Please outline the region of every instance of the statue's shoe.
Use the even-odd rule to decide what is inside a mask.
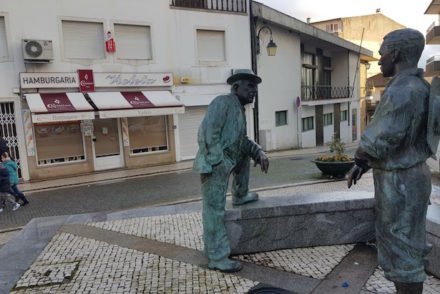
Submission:
[[[227,273],[233,272],[237,272],[241,270],[242,268],[242,264],[238,261],[232,260],[228,258],[223,258],[223,259],[216,261],[210,260],[209,265],[208,263],[208,268],[214,270],[219,270],[223,272],[229,272]]]
[[[258,199],[258,194],[256,193],[250,192],[252,193],[248,193],[247,195],[243,197],[239,197],[233,196],[232,199],[232,204],[235,205],[243,205],[250,202],[257,201]]]

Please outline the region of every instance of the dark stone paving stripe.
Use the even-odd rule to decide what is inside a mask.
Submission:
[[[206,268],[208,262],[202,252],[192,249],[136,236],[121,233],[85,225],[63,225],[59,231],[120,246],[126,248],[157,255],[167,258],[195,265]],[[243,262],[243,268],[240,272],[232,274],[248,279],[276,287],[280,287],[293,293],[304,294],[310,293],[318,284],[319,280],[298,275],[245,262]]]
[[[330,293],[335,294],[354,294],[363,293],[362,288],[373,273],[376,267],[378,266],[377,261],[376,251],[368,245],[358,244],[354,248],[334,269],[313,291],[312,294],[326,294]],[[342,287],[344,282],[348,283],[348,287]]]

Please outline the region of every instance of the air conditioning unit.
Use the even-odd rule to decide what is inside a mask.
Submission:
[[[47,63],[53,61],[53,48],[51,40],[37,40],[23,39],[22,47],[23,51],[24,61],[28,63]]]

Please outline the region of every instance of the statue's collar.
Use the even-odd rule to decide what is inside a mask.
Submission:
[[[389,83],[390,86],[394,81],[399,80],[408,76],[416,76],[423,79],[424,71],[423,69],[419,68],[411,68],[402,71],[393,77]]]

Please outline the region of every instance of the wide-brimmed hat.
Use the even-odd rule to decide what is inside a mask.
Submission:
[[[230,85],[239,80],[249,80],[255,83],[256,84],[258,84],[262,82],[262,80],[259,76],[255,75],[253,71],[249,69],[235,69],[232,75],[227,79],[227,83],[230,84]]]

